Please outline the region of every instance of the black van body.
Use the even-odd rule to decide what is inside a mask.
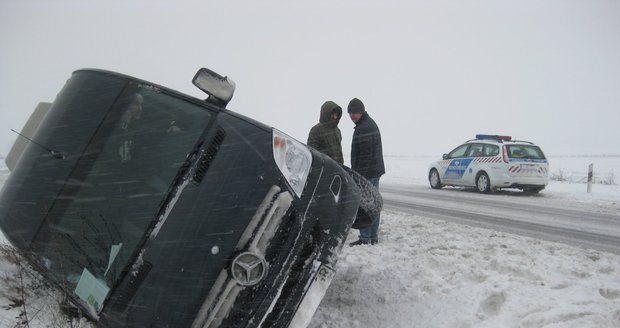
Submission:
[[[25,254],[33,266],[65,293],[81,314],[103,327],[301,327],[307,324],[317,306],[316,295],[322,296],[334,273],[335,263],[360,206],[361,191],[344,167],[277,130],[226,109],[220,104],[191,97],[158,85],[114,72],[85,69],[74,72],[56,99],[8,178],[0,195],[0,227],[11,243]],[[142,98],[139,118],[128,119],[127,112],[138,98]]]

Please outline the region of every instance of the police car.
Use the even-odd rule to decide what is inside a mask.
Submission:
[[[477,134],[475,139],[468,141],[457,147],[449,153],[443,155],[443,159],[431,164],[428,175],[430,186],[435,189],[439,189],[445,186],[459,186],[474,187],[480,192],[489,193],[501,188],[517,188],[529,193],[537,193],[545,188],[548,183],[549,164],[541,148],[529,141],[512,140],[511,136]]]

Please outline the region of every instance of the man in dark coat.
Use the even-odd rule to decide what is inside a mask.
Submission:
[[[309,133],[308,138],[307,145],[314,148],[327,155],[337,162],[343,164],[344,162],[341,143],[342,139],[341,132],[337,126],[342,115],[342,108],[332,101],[326,101],[321,107],[319,123],[312,127]]]
[[[381,135],[378,127],[374,120],[367,113],[364,105],[361,100],[354,98],[349,103],[348,108],[348,112],[351,119],[356,125],[352,140],[351,153],[351,168],[363,176],[378,189],[380,177],[385,173],[385,168],[383,159]],[[373,245],[378,243],[378,230],[381,216],[377,215],[370,227],[360,229],[360,235],[358,241],[351,243],[352,246],[364,244],[369,244]]]

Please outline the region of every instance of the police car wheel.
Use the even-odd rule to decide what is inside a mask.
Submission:
[[[476,179],[476,186],[479,192],[486,193],[490,193],[491,190],[490,185],[490,181],[488,175],[484,172],[480,172]]]
[[[436,169],[432,169],[429,175],[429,180],[431,188],[436,189],[441,189],[442,187],[441,181],[438,173]]]

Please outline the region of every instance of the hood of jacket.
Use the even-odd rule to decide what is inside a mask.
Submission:
[[[331,116],[334,111],[337,115],[337,118],[335,122],[337,125],[342,115],[342,108],[338,105],[332,101],[326,101],[321,107],[320,118],[319,122],[322,123],[326,123],[331,121]]]

